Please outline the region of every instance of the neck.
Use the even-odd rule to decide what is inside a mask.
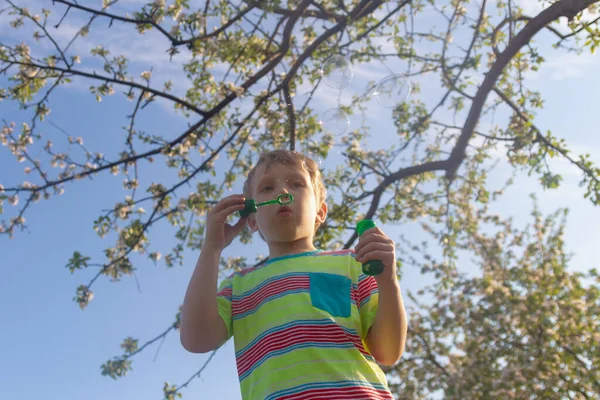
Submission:
[[[271,259],[288,255],[298,254],[302,253],[316,250],[312,242],[312,238],[304,238],[289,242],[272,242],[268,244],[270,256],[268,257]]]

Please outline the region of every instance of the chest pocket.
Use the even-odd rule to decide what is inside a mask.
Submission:
[[[350,317],[351,313],[351,281],[348,277],[340,275],[324,273],[310,273],[310,294],[312,305],[317,308],[327,312],[335,317]]]

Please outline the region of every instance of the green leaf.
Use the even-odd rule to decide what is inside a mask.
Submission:
[[[69,272],[74,273],[75,270],[85,268],[88,266],[88,262],[90,259],[90,257],[83,256],[82,254],[77,251],[75,251],[73,255],[69,260],[68,264],[66,266],[71,271]]]

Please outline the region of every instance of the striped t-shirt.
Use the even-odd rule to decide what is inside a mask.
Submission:
[[[234,337],[235,355],[243,400],[358,399],[393,399],[387,385],[386,377],[368,350],[365,342],[367,333],[374,320],[377,311],[378,289],[374,279],[362,273],[361,264],[354,259],[355,253],[351,250],[328,252],[318,250],[309,252],[275,258],[256,268],[247,268],[228,277],[220,284],[218,295],[219,314],[227,326],[228,338]]]

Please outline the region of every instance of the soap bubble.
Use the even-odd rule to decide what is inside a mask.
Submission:
[[[319,123],[325,133],[330,134],[335,137],[342,135],[348,130],[350,123],[348,115],[342,109],[338,108],[333,108],[326,111],[321,115],[319,119]]]
[[[326,84],[332,88],[340,90],[348,86],[352,80],[353,76],[353,67],[349,58],[339,55],[334,55],[325,61],[321,70],[321,73]]]
[[[412,86],[409,80],[400,75],[394,75],[390,75],[383,79],[378,83],[374,94],[379,104],[384,107],[389,108],[395,108],[406,100],[410,94],[412,89]]]
[[[302,149],[302,154],[312,160],[317,164],[319,168],[323,168],[323,159],[319,153],[313,148],[308,147]],[[304,168],[307,168],[306,164]]]

